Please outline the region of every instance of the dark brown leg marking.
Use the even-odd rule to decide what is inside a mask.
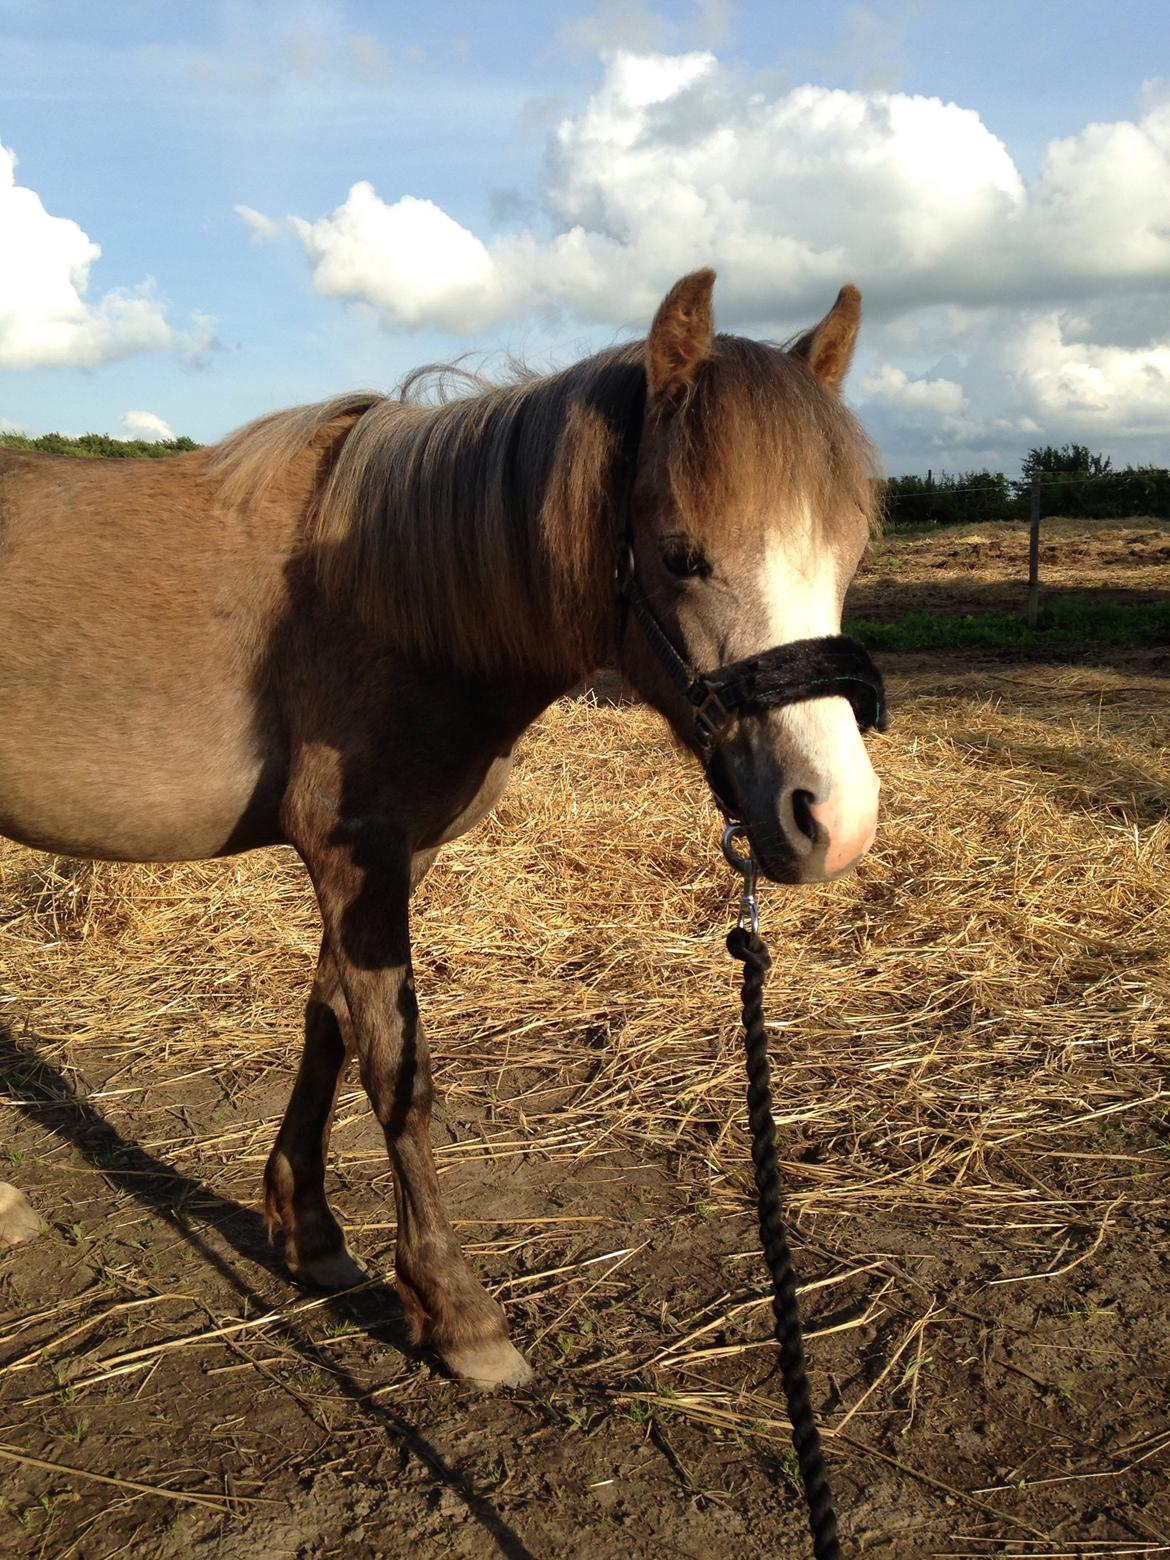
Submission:
[[[336,1100],[353,1047],[352,1029],[335,962],[327,942],[323,942],[311,995],[306,1007],[304,1047],[295,1085],[265,1173],[265,1208],[270,1237],[278,1226],[284,1227],[284,1257],[292,1273],[326,1289],[344,1289],[362,1281],[366,1275],[347,1249],[342,1231],[328,1206],[324,1188],[327,1153]]]

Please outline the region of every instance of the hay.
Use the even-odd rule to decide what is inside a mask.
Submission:
[[[890,1305],[893,1252],[860,1262],[843,1233],[857,1219],[896,1233],[944,1221],[963,1238],[991,1245],[1011,1231],[1011,1266],[995,1275],[1043,1284],[1115,1237],[1119,1203],[1137,1204],[1157,1182],[1170,1054],[1169,712],[1162,688],[1103,669],[988,668],[894,680],[894,729],[871,748],[884,785],[884,823],[871,859],[853,879],[823,888],[770,890],[761,917],[775,960],[766,998],[790,1207],[805,1247],[828,1272],[817,1284],[852,1286],[858,1316],[826,1327],[864,1327]],[[415,901],[417,982],[445,1109],[435,1151],[444,1176],[533,1158],[548,1168],[659,1165],[678,1187],[678,1210],[734,1218],[742,1248],[723,1264],[731,1284],[698,1312],[645,1326],[632,1307],[608,1309],[604,1351],[577,1371],[613,1404],[653,1401],[669,1380],[673,1413],[782,1441],[786,1419],[776,1399],[719,1374],[733,1355],[748,1367],[768,1325],[753,1243],[734,967],[723,947],[735,890],[718,850],[719,822],[699,776],[647,709],[579,699],[558,703],[526,738],[516,778],[492,818],[445,851]],[[251,1203],[284,1100],[261,1118],[184,1119],[191,1088],[214,1083],[227,1103],[255,1084],[290,1078],[319,933],[304,870],[287,849],[221,863],[158,867],[75,864],[0,844],[0,1024],[78,1085],[78,1092],[143,1148]],[[538,1197],[533,1210],[507,1209],[463,1231],[530,1339],[544,1340],[625,1283],[643,1248],[614,1212],[584,1206],[558,1214]],[[362,1214],[349,1222],[356,1249],[385,1260],[392,1226],[366,1188],[388,1174],[358,1091],[343,1092],[333,1150],[343,1177],[362,1190]],[[900,1339],[886,1369],[916,1381],[935,1300],[910,1295],[902,1273]],[[194,1345],[189,1320],[140,1354],[90,1354],[83,1385]],[[840,1405],[842,1426],[887,1394],[885,1374]],[[37,1097],[33,1056],[6,1102]],[[277,1348],[282,1334],[262,1316],[247,1327]],[[225,1316],[201,1337],[201,1349],[235,1324]]]

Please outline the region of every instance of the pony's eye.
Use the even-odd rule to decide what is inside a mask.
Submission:
[[[710,577],[711,566],[700,546],[685,537],[671,537],[662,543],[662,559],[667,571],[678,579]]]

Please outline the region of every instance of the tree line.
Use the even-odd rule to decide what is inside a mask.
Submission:
[[[5,448],[54,454],[104,458],[161,458],[194,450],[201,447],[186,435],[163,441],[150,441],[138,439],[119,439],[105,434],[87,433],[75,438],[52,432],[34,437],[17,434],[0,434],[0,448]]]
[[[1029,517],[1033,488],[1040,487],[1041,513],[1090,518],[1123,518],[1137,514],[1170,517],[1170,470],[1149,466],[1113,468],[1110,458],[1078,444],[1032,448],[1025,457],[1019,479],[1009,480],[1002,472],[976,471],[894,477],[884,483],[887,526],[891,530]]]

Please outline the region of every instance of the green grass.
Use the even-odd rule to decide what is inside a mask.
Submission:
[[[847,620],[844,630],[875,650],[890,651],[977,648],[1032,648],[1093,643],[1134,646],[1170,643],[1170,602],[1138,605],[1069,602],[1041,609],[1037,629],[1030,630],[1022,613],[992,612],[975,615],[941,615],[918,611],[890,623],[860,619]]]

